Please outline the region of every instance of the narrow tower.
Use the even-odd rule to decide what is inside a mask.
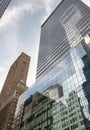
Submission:
[[[2,103],[3,102],[8,98],[10,93],[16,88],[16,85],[22,80],[26,85],[26,82],[28,71],[30,59],[30,57],[24,53],[21,53],[21,54],[17,59],[11,66],[8,73],[6,80],[2,89],[0,97],[1,97],[1,105]]]
[[[12,130],[12,124],[14,119],[14,115],[17,104],[18,99],[21,94],[27,89],[26,82],[29,66],[30,61],[30,57],[24,53],[21,53],[21,54],[17,59],[11,66],[9,71],[5,82],[1,92],[0,99],[0,130]]]

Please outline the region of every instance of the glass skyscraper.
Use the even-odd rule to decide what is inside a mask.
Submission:
[[[0,0],[0,18],[1,18],[7,7],[11,0]]]
[[[51,68],[57,64],[56,62],[60,62],[61,57],[63,59],[65,58],[63,58],[66,53],[71,52],[69,51],[80,42],[83,37],[89,33],[90,26],[90,9],[84,4],[79,0],[63,0],[60,4],[56,9],[45,22],[42,26],[41,29],[41,35],[39,52],[37,69],[37,73],[36,77],[37,79],[41,77],[46,73],[51,70]]]
[[[90,8],[85,5],[84,3],[79,0],[62,0],[62,1],[49,17],[44,23],[41,27],[41,34],[38,61],[36,78],[36,82],[19,98],[17,109],[15,114],[15,118],[16,118],[18,114],[20,117],[21,113],[21,109],[19,108],[23,108],[24,101],[25,101],[32,95],[37,91],[41,93],[42,93],[50,87],[55,85],[56,84],[62,86],[63,92],[62,97],[59,98],[53,105],[52,111],[53,121],[52,126],[52,130],[90,130]]]

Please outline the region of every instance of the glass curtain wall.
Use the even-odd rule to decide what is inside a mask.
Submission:
[[[53,120],[52,129],[57,130],[90,130],[90,8],[88,7],[83,3],[79,0],[63,0],[54,11],[41,27],[41,35],[39,51],[37,70],[36,81],[19,99],[15,117],[17,117],[18,113],[20,113],[22,107],[24,103],[29,97],[29,96],[34,94],[37,91],[41,93],[42,93],[47,89],[52,86],[53,86],[58,83],[61,87],[62,85],[63,93],[61,98],[53,104],[52,111]],[[55,113],[55,109],[57,110],[56,115]],[[58,124],[56,120],[58,120],[59,124],[58,126]],[[56,116],[60,116],[58,117],[56,119]]]

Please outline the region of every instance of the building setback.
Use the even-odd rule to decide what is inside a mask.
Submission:
[[[22,53],[13,64],[10,68],[9,72],[8,73],[7,77],[1,92],[0,97],[1,104],[0,105],[1,105],[0,110],[0,130],[10,130],[12,129],[12,125],[15,111],[18,99],[19,96],[27,89],[26,82],[28,71],[30,59],[30,57],[24,53]]]
[[[11,0],[0,0],[0,18],[1,18],[6,9],[9,4]]]
[[[51,92],[52,93],[51,97],[55,96],[56,100],[58,96],[54,95],[54,91],[51,90],[51,86],[58,84],[60,87],[60,95],[59,99],[55,101],[53,105],[52,112],[52,116],[53,120],[51,130],[90,130],[90,8],[84,4],[84,3],[79,0],[62,0],[62,1],[49,17],[44,23],[41,27],[41,34],[39,50],[37,69],[36,80],[35,84],[34,84],[24,93],[20,96],[17,107],[15,115],[16,122],[18,122],[17,118],[21,119],[21,117],[18,117],[19,112],[21,116],[21,108],[24,107],[24,103],[30,96],[35,94],[35,92],[43,93],[49,96]],[[20,121],[19,124],[15,123],[17,129],[13,129],[16,130],[20,130]],[[59,89],[54,89],[56,94],[56,90],[59,90]],[[37,130],[39,130],[38,127]]]
[[[21,95],[18,101],[18,105],[16,106],[18,106],[15,114],[13,126],[13,130],[39,130],[37,129],[45,130],[45,129],[47,130],[52,129],[53,118],[52,113],[52,106],[55,101],[61,97],[62,97],[63,93],[62,91],[62,87],[57,84],[54,85],[50,87],[42,94],[38,92],[36,92],[32,95],[30,97],[26,98],[24,93]],[[26,100],[24,99],[25,97],[26,99]]]
[[[25,84],[26,82],[28,71],[30,59],[30,57],[24,53],[23,52],[11,66],[10,68],[4,84],[0,95],[0,101],[2,105],[7,98],[8,96],[9,98],[9,96],[16,87],[16,85],[22,80]]]

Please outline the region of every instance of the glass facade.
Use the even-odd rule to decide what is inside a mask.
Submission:
[[[74,91],[72,91],[69,95],[69,96],[64,104],[62,101],[59,101],[53,104],[52,112],[53,118],[53,130],[85,130],[84,119],[83,112],[82,114],[82,109],[80,105],[79,99],[76,92]]]
[[[22,130],[49,130],[51,129],[52,121],[52,114],[51,109],[52,111],[52,105],[54,101],[47,97],[39,93],[36,93],[28,99],[24,104],[24,109],[22,118],[20,128]]]
[[[88,31],[90,28],[90,11],[89,7],[88,7],[83,3],[79,0],[63,0],[60,4],[47,20],[45,22],[42,26],[41,29],[41,35],[39,51],[38,60],[37,70],[36,79],[38,79],[44,75],[54,66],[56,66],[55,63],[62,57],[63,59],[63,57],[67,51],[68,51],[74,46],[79,43],[84,35],[88,33]]]
[[[37,79],[35,83],[19,98],[18,104],[16,112],[15,117],[20,114],[21,110],[20,108],[22,108],[24,103],[29,97],[29,96],[34,94],[37,91],[41,93],[42,93],[47,89],[52,86],[53,86],[58,83],[61,87],[62,85],[63,93],[61,98],[53,104],[52,110],[53,122],[51,130],[90,130],[90,9],[79,0],[63,0],[60,4],[42,26],[41,31],[41,35],[39,51],[38,63],[37,70]],[[56,113],[55,115],[55,111],[57,111]]]
[[[0,18],[1,18],[3,14],[11,0],[0,0]]]

